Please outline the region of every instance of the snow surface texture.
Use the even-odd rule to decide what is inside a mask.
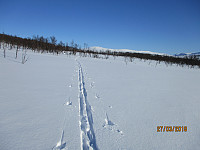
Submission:
[[[145,149],[156,150],[167,150],[171,149],[178,150],[200,150],[200,97],[199,93],[200,89],[200,69],[191,69],[172,66],[167,67],[163,63],[156,65],[155,61],[144,62],[137,59],[130,63],[126,64],[122,58],[110,58],[107,60],[103,59],[83,58],[73,56],[45,54],[40,54],[27,51],[28,61],[24,64],[21,63],[21,50],[15,60],[15,50],[6,50],[6,59],[3,58],[3,50],[0,50],[0,150],[7,150],[77,150],[81,149],[106,150],[141,150]],[[157,126],[161,125],[166,126],[170,125],[175,126],[179,125],[188,127],[188,132],[157,132]]]

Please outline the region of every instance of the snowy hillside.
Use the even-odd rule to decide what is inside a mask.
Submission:
[[[200,89],[200,69],[188,69],[187,67],[167,66],[163,63],[158,64],[153,61],[141,61],[137,59],[129,63],[125,63],[123,58],[96,59],[87,57],[69,56],[63,54],[59,55],[34,53],[31,51],[27,51],[27,62],[22,65],[22,51],[19,52],[16,60],[15,57],[15,49],[11,50],[6,50],[6,58],[4,58],[3,51],[1,48],[0,53],[0,150],[62,150],[66,149],[71,150],[85,150],[89,149],[98,150],[142,150],[146,149],[151,150],[168,150],[172,149],[177,150],[200,150],[200,141],[200,97],[199,93]],[[157,126],[187,126],[187,132],[157,132]]]
[[[193,53],[183,53],[175,54],[175,56],[183,57],[188,56],[196,56],[200,58],[200,52],[195,52]]]
[[[151,54],[162,55],[166,55],[166,54],[154,52],[148,51],[139,51],[135,50],[123,49],[112,49],[100,47],[90,47],[91,50],[98,51],[107,51],[108,50],[112,52],[122,52],[137,53]]]

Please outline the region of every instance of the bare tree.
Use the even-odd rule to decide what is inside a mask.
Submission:
[[[52,44],[56,45],[57,40],[56,40],[55,36],[51,36],[50,39]]]
[[[62,47],[66,46],[65,45],[61,40],[58,45]]]
[[[17,59],[19,46],[17,44],[16,53],[15,59]]]
[[[25,51],[23,47],[22,54],[22,64],[26,64],[24,63],[28,60],[26,52],[28,51],[26,49]]]
[[[3,41],[2,39],[4,53],[4,59],[6,56],[5,43],[5,42],[4,38],[5,40],[4,33],[3,31]]]
[[[74,47],[74,40],[72,40],[71,45],[71,47]]]
[[[88,44],[86,43],[84,43],[84,50],[87,50],[88,48]]]
[[[6,58],[6,54],[5,43],[3,41],[3,46],[4,54],[4,58]]]

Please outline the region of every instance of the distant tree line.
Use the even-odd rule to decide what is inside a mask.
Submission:
[[[68,42],[64,43],[61,40],[58,44],[56,38],[53,36],[46,38],[42,36],[34,36],[31,38],[23,38],[2,33],[1,35],[0,33],[0,49],[2,45],[3,47],[4,53],[4,57],[6,56],[5,47],[4,43],[5,44],[10,47],[11,50],[14,47],[16,47],[16,58],[19,48],[27,49],[31,49],[33,51],[51,53],[57,53],[55,54],[65,53],[69,55],[74,55],[79,54],[80,56],[87,57],[87,56],[95,58],[101,58],[102,55],[106,59],[110,56],[115,56],[113,57],[119,56],[124,57],[130,61],[131,61],[135,58],[138,58],[144,60],[153,60],[157,61],[157,63],[163,62],[170,65],[175,64],[181,66],[188,65],[192,67],[197,66],[200,68],[200,61],[197,57],[193,56],[187,56],[183,58],[179,57],[165,55],[147,54],[141,53],[121,52],[113,52],[108,50],[106,51],[100,51],[90,50],[87,45],[85,42],[83,50],[80,45],[76,44],[73,40],[70,44],[66,43]]]

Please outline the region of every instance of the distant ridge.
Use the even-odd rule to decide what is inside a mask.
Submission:
[[[196,56],[200,58],[200,52],[196,52],[192,53],[179,53],[174,55],[177,56],[181,56],[179,57],[186,56]]]
[[[124,49],[115,49],[105,48],[97,46],[93,46],[95,47],[90,47],[90,50],[99,51],[108,51],[108,50],[112,52],[122,52],[137,53],[149,54],[160,55],[166,55],[168,54],[154,52],[148,51],[140,51],[136,50]]]

